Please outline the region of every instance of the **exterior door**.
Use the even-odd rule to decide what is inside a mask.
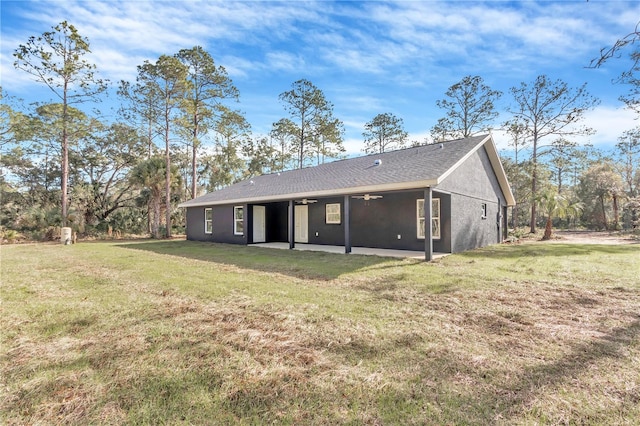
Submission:
[[[294,214],[295,220],[295,237],[294,241],[298,243],[308,243],[308,205],[296,205]]]
[[[266,241],[265,228],[265,206],[253,206],[253,243],[262,243]]]

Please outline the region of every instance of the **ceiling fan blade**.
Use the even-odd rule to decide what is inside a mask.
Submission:
[[[296,203],[304,205],[315,203],[319,200],[313,199],[309,199],[303,198],[305,199],[297,200],[296,199]]]
[[[375,195],[365,194],[363,195],[353,195],[352,198],[357,199],[362,199],[366,201],[378,199],[383,198],[383,196],[381,195]]]

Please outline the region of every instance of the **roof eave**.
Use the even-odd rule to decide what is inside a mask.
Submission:
[[[511,189],[506,173],[504,169],[495,145],[492,138],[491,138],[485,146],[491,163],[503,193],[508,207],[515,207],[516,201]]]
[[[225,200],[193,202],[187,201],[177,206],[183,208],[250,203],[257,204],[267,202],[277,202],[307,198],[326,198],[334,196],[340,196],[379,192],[384,192],[415,189],[419,189],[436,186],[440,179],[431,179],[427,180],[395,183],[380,185],[373,185],[327,190],[285,194],[273,196],[255,197],[247,197]]]

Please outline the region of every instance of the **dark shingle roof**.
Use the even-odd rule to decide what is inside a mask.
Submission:
[[[488,134],[464,139],[353,158],[322,164],[317,166],[254,177],[183,203],[179,207],[189,207],[222,204],[284,200],[335,195],[342,195],[389,190],[434,186],[468,156],[488,141],[494,149],[492,140]],[[376,160],[380,160],[380,165],[375,165]]]

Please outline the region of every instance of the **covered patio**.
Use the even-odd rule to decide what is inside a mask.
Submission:
[[[351,254],[366,255],[371,255],[385,257],[407,258],[420,260],[424,260],[425,255],[423,251],[400,250],[359,247],[351,247]],[[341,254],[345,254],[345,250],[344,246],[332,245],[328,245],[306,244],[296,243],[293,250],[308,251],[315,251]],[[291,249],[288,242],[270,242],[253,244],[251,246],[258,247],[276,249]],[[444,257],[450,253],[433,252],[433,260]]]

